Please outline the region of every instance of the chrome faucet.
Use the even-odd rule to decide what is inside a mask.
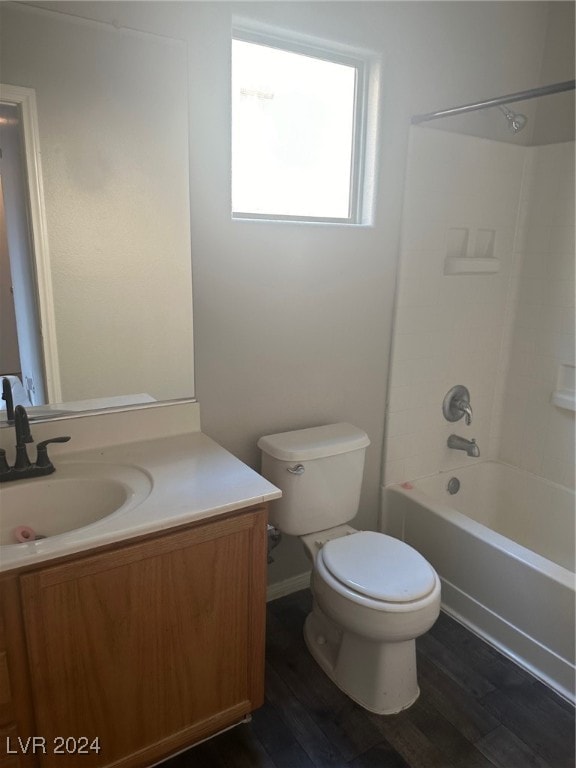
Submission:
[[[14,424],[16,439],[16,459],[14,464],[11,468],[6,459],[6,453],[4,449],[0,449],[0,482],[4,482],[47,475],[54,472],[55,468],[48,456],[47,447],[50,443],[63,443],[71,440],[68,436],[53,438],[38,443],[36,462],[31,464],[27,451],[26,444],[34,441],[30,429],[28,417],[24,406],[18,405],[14,409]]]
[[[480,450],[475,439],[468,440],[452,433],[448,438],[447,442],[447,446],[452,449],[465,451],[469,457],[472,457],[476,458],[480,456]]]

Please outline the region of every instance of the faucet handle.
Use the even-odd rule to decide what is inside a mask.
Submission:
[[[443,402],[442,407],[443,414],[446,420],[450,422],[455,422],[465,416],[465,423],[470,426],[473,414],[470,402],[470,394],[468,389],[462,385],[456,385],[449,390],[446,395]]]
[[[7,461],[6,456],[6,452],[4,449],[0,449],[0,474],[3,474],[9,472],[10,468]]]
[[[52,443],[66,443],[71,439],[70,436],[63,436],[44,440],[37,444],[37,450],[36,467],[43,468],[48,468],[53,466],[49,458],[47,450],[47,446]]]
[[[6,377],[2,377],[2,398],[6,403],[6,418],[8,423],[12,423],[14,419],[14,410],[12,390],[10,380]]]
[[[460,410],[465,416],[465,421],[466,425],[470,425],[472,421],[472,414],[473,416],[472,408],[468,400],[462,399],[455,399],[454,402],[454,407]]]

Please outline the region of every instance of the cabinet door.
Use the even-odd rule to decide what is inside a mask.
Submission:
[[[20,608],[20,596],[17,576],[10,576],[0,579],[0,767],[5,768],[33,768],[38,763],[31,747],[31,739],[36,733],[32,709],[24,633]]]
[[[41,766],[144,766],[236,722],[261,703],[263,695],[265,584],[265,508],[245,513],[46,569],[21,577],[22,598],[38,734],[46,738],[47,750],[40,758]],[[71,754],[55,754],[58,745]]]

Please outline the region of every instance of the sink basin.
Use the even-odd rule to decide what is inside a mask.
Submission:
[[[0,546],[14,545],[27,547],[38,535],[35,546],[42,538],[55,536],[94,524],[110,515],[132,508],[148,496],[153,485],[147,473],[135,467],[93,463],[60,463],[55,473],[49,476],[3,484],[0,488]]]

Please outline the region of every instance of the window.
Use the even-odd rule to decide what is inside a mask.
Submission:
[[[321,54],[296,48],[276,47],[276,43],[248,40],[235,35],[232,45],[232,215],[236,218],[255,218],[358,223],[361,215],[359,198],[360,174],[361,113],[363,70],[361,62],[334,55]]]

